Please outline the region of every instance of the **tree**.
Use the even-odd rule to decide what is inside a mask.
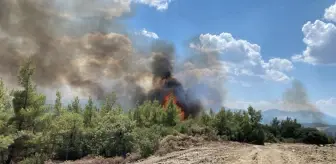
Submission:
[[[104,114],[108,113],[108,112],[112,111],[113,108],[117,100],[116,94],[113,91],[111,94],[107,95],[107,96],[101,108],[101,112]]]
[[[173,98],[174,97],[170,96],[168,104],[166,109],[165,118],[165,124],[169,126],[174,126],[180,122],[180,119],[179,112],[176,105],[173,102]]]
[[[72,112],[79,113],[81,112],[81,109],[78,96],[77,95],[71,105],[71,108],[70,108]]]
[[[280,132],[281,130],[281,136],[285,138],[298,138],[301,127],[301,124],[297,123],[297,121],[295,118],[294,120],[290,118],[286,118],[286,120],[282,120],[280,126],[281,124]]]
[[[61,112],[62,108],[61,98],[61,94],[58,90],[56,93],[56,98],[54,106],[55,114],[55,115],[59,116]]]
[[[93,118],[94,107],[93,102],[91,97],[90,96],[87,105],[86,103],[84,114],[84,125],[87,127],[91,126],[92,116]]]
[[[254,126],[258,126],[260,122],[262,119],[261,111],[256,111],[255,108],[254,110],[252,106],[249,106],[248,109],[248,113],[250,117],[250,121],[253,127]]]
[[[13,131],[14,131],[13,127],[8,125],[8,122],[11,117],[12,117],[13,113],[10,102],[9,97],[7,93],[7,91],[2,80],[0,78],[0,163],[5,163],[6,159],[7,161],[8,150],[8,146],[9,146],[14,143],[15,136],[14,135]]]
[[[211,107],[209,113],[210,117],[212,117],[213,118],[215,114],[214,113],[212,108]]]
[[[230,129],[228,125],[227,112],[226,114],[225,108],[222,108],[216,115],[214,121],[214,126],[217,130],[218,131],[218,135],[222,136],[224,135],[228,136],[230,133]]]
[[[32,145],[36,136],[41,132],[46,125],[45,123],[45,112],[46,114],[45,102],[46,96],[37,93],[36,88],[32,80],[34,69],[30,60],[20,68],[18,78],[18,82],[20,86],[22,86],[23,90],[17,90],[13,92],[13,104],[14,114],[12,118],[10,119],[9,124],[13,124],[20,135],[14,140],[14,143],[9,146],[9,150],[8,157],[6,163],[10,163],[15,158],[14,154],[19,154],[24,152],[28,157],[30,153],[39,151],[39,146],[35,147],[35,149],[31,150],[33,146]]]
[[[49,138],[55,138],[54,144],[53,147],[53,151],[56,155],[56,159],[67,160],[72,160],[80,158],[83,156],[82,151],[82,138],[84,126],[83,122],[84,122],[83,118],[80,114],[73,112],[66,111],[54,120],[52,127],[49,134],[51,137]]]
[[[134,143],[135,137],[133,132],[135,128],[135,122],[129,119],[126,115],[110,112],[101,118],[101,120],[95,128],[94,131],[94,137],[91,142],[91,148],[94,154],[99,154],[105,157],[112,157],[117,155],[121,155],[126,156],[126,154],[132,151],[134,147]]]
[[[212,122],[212,117],[203,110],[202,112],[201,119],[202,123],[205,125],[210,126]]]

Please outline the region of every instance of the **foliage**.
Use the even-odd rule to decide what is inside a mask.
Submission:
[[[136,140],[139,151],[141,156],[143,157],[147,157],[154,153],[159,147],[160,133],[157,133],[157,129],[154,126],[150,128],[137,128],[135,131]]]
[[[48,110],[45,103],[46,97],[38,92],[32,79],[34,71],[33,64],[29,61],[21,67],[18,77],[18,83],[22,88],[9,93],[0,79],[0,163],[43,163],[46,159],[73,160],[89,155],[108,157],[121,156],[125,157],[130,153],[138,153],[143,157],[147,157],[159,150],[161,141],[164,137],[182,133],[186,136],[198,136],[208,140],[215,140],[222,139],[262,145],[266,142],[299,142],[311,144],[323,144],[336,143],[333,139],[316,129],[303,127],[294,119],[279,120],[275,117],[270,124],[264,125],[260,123],[262,117],[261,112],[250,106],[246,111],[231,111],[223,108],[216,113],[211,109],[207,112],[203,110],[199,116],[181,121],[178,108],[173,102],[171,97],[165,109],[158,101],[147,101],[126,112],[117,103],[117,95],[113,92],[107,96],[100,106],[94,106],[94,100],[90,97],[82,111],[78,96],[66,107],[62,103],[62,94],[58,91],[52,110]]]

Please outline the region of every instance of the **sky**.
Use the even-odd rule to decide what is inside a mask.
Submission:
[[[65,100],[72,100],[75,95],[86,101],[88,93],[96,96],[115,89],[123,100],[136,95],[128,85],[139,86],[147,90],[153,87],[150,66],[152,53],[157,53],[149,51],[154,41],[163,40],[173,44],[175,58],[173,75],[187,88],[192,85],[196,86],[196,95],[202,95],[203,104],[213,104],[233,108],[245,109],[250,105],[259,110],[276,109],[286,109],[283,96],[292,85],[292,81],[300,81],[304,87],[310,104],[306,103],[305,97],[301,98],[306,105],[316,107],[322,112],[336,117],[336,86],[334,88],[336,67],[336,38],[336,0],[284,0],[280,1],[260,0],[256,1],[246,0],[101,0],[93,1],[89,0],[81,2],[64,0],[55,0],[46,6],[44,14],[23,16],[39,22],[27,21],[19,21],[19,24],[8,21],[10,26],[28,26],[27,31],[15,31],[21,28],[7,28],[6,21],[1,21],[4,28],[0,30],[0,38],[6,41],[1,50],[4,58],[0,59],[0,73],[5,74],[8,81],[16,79],[16,73],[12,67],[19,64],[19,59],[27,57],[27,53],[33,55],[39,67],[36,73],[36,82],[47,96],[48,101],[53,102],[55,98],[55,89],[60,90]],[[43,52],[38,49],[46,43],[45,38],[38,34],[49,34],[54,47]],[[29,10],[17,11],[15,7],[16,2],[7,1],[12,5],[8,13],[22,15]],[[46,31],[31,36],[37,27]],[[198,83],[202,83],[215,89],[198,87]],[[18,48],[12,56],[11,46]],[[64,55],[68,60],[64,61],[57,55]],[[69,67],[60,67],[58,63],[64,64],[68,63]],[[41,5],[45,1],[30,1]],[[16,19],[10,15],[5,20]],[[49,19],[40,19],[33,16],[39,16],[43,18]],[[131,75],[136,81],[129,80]],[[49,22],[52,26],[43,26]],[[97,30],[104,33],[93,33]],[[90,85],[84,85],[90,80]]]
[[[322,112],[336,116],[336,89],[335,85],[336,59],[336,39],[336,2],[332,0],[315,1],[317,0],[277,1],[262,0],[258,1],[242,0],[158,0],[137,0],[137,4],[133,6],[135,12],[124,21],[130,31],[151,39],[160,39],[172,42],[176,49],[176,56],[183,57],[191,50],[195,52],[219,54],[219,58],[223,64],[223,68],[226,72],[226,80],[222,80],[227,92],[224,105],[233,108],[245,108],[250,105],[262,110],[276,108],[281,108],[280,102],[285,89],[291,86],[291,80],[296,79],[301,81],[306,89],[311,103],[316,105]]]

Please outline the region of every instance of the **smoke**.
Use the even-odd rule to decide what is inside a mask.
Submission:
[[[192,116],[196,116],[201,111],[202,107],[200,100],[190,93],[192,93],[190,89],[185,89],[181,83],[173,76],[174,54],[174,46],[166,42],[159,41],[153,44],[153,54],[151,66],[152,73],[153,77],[152,81],[153,85],[153,89],[149,91],[147,95],[147,99],[152,100],[157,100],[163,104],[165,97],[171,93],[176,97],[177,103],[182,109],[184,111],[185,117]]]
[[[184,61],[175,61],[175,50],[172,44],[162,41],[152,43],[150,54],[143,54],[136,52],[130,38],[124,34],[126,30],[118,21],[132,12],[131,7],[131,0],[115,0],[109,1],[99,0],[95,1],[89,0],[83,0],[79,1],[71,0],[1,0],[0,8],[0,77],[10,84],[16,84],[18,70],[21,64],[29,59],[33,62],[36,71],[33,78],[36,85],[49,91],[64,88],[71,88],[71,91],[79,91],[80,95],[85,97],[90,96],[96,99],[103,99],[105,95],[113,91],[117,94],[119,103],[126,108],[131,108],[137,103],[141,103],[146,100],[162,99],[168,91],[173,90],[187,115],[195,115],[199,112],[203,105],[212,102],[222,105],[223,97],[218,86],[222,86],[223,81],[212,78],[221,76],[220,68],[218,63],[208,63],[205,67],[200,56],[192,56]],[[195,95],[205,95],[200,97]]]
[[[204,107],[208,109],[211,108],[216,111],[217,110],[224,106],[227,91],[225,87],[225,83],[227,80],[227,71],[224,64],[221,61],[221,57],[217,52],[202,51],[196,50],[188,44],[189,50],[188,54],[183,56],[184,60],[178,63],[178,71],[176,72],[176,76],[187,89],[188,87],[188,94],[193,95],[194,99],[199,99]],[[199,43],[199,37],[196,38],[192,38],[190,42],[193,43]]]
[[[101,85],[98,79],[114,79],[121,78],[127,73],[132,73],[130,66],[132,61],[132,48],[131,41],[124,35],[114,33],[104,34],[107,31],[106,22],[113,22],[113,18],[117,17],[129,10],[127,1],[113,1],[107,4],[100,1],[94,1],[86,0],[78,2],[72,1],[57,1],[53,0],[49,1],[29,0],[2,0],[0,8],[0,29],[1,33],[0,40],[0,53],[1,57],[0,66],[0,74],[7,77],[10,82],[16,81],[16,76],[18,69],[22,62],[28,59],[32,60],[36,67],[36,71],[34,79],[38,86],[45,87],[52,87],[57,88],[64,84],[81,89],[83,94],[96,96],[98,99],[103,97],[105,90]],[[76,30],[78,34],[85,33],[85,35],[69,35]],[[96,31],[96,33],[88,33],[88,30]],[[100,23],[92,22],[100,19]]]
[[[317,107],[313,104],[309,102],[309,98],[306,90],[301,82],[297,80],[294,80],[291,87],[286,90],[283,95],[283,100],[284,108],[288,110],[295,111],[299,111],[302,115],[307,116],[311,115],[313,122],[322,123],[322,114]]]

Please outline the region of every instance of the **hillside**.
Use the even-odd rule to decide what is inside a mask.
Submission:
[[[276,109],[271,109],[263,111],[263,118],[262,122],[267,123],[268,123],[275,117],[277,117],[279,119],[284,119],[287,117],[296,118],[298,122],[303,123],[301,124],[310,123],[321,123],[329,125],[336,125],[336,118],[326,114],[322,113],[318,113],[310,111],[287,111]]]

